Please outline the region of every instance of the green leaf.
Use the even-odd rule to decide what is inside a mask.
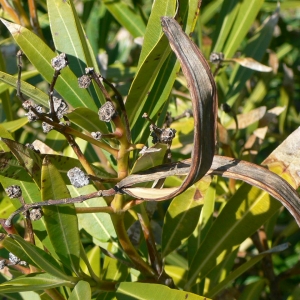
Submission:
[[[279,17],[279,11],[276,10],[273,15],[266,19],[265,21],[248,42],[244,50],[244,55],[252,58],[260,62],[268,47],[273,36],[274,29],[277,24]],[[231,87],[228,92],[227,99],[228,99],[227,104],[232,105],[239,94],[241,89],[245,86],[246,81],[251,77],[254,71],[240,66],[236,66],[231,74],[230,79],[229,86]]]
[[[8,146],[1,140],[1,138],[6,138],[11,140],[15,140],[14,139],[10,132],[9,132],[0,124],[0,150],[3,152],[9,152],[10,150]],[[3,166],[0,169],[1,170]]]
[[[131,34],[135,39],[135,37],[144,36],[145,29],[145,25],[140,15],[139,15],[125,3],[122,1],[116,1],[104,0],[103,2],[106,7],[109,11],[120,24],[131,33]]]
[[[222,49],[226,58],[231,58],[238,48],[248,32],[254,21],[264,1],[265,0],[254,0],[250,2],[246,0],[244,0],[241,4],[233,25],[230,31],[230,34],[227,40],[225,47]],[[224,2],[224,5],[228,5],[227,2]]]
[[[167,299],[178,300],[186,299],[193,300],[209,300],[209,298],[202,297],[188,292],[177,290],[171,289],[165,286],[156,284],[138,283],[131,283],[123,282],[118,286],[116,294],[118,300],[135,300],[133,299],[142,300],[150,300],[154,299],[159,300],[163,300]]]
[[[78,227],[78,223],[75,210],[74,205],[60,205],[58,206],[54,206],[44,207],[44,216],[48,233],[51,241],[56,252],[63,264],[77,274],[79,269],[80,245]],[[46,156],[43,161],[42,174],[42,200],[46,201],[50,199],[56,199],[69,198],[70,196],[69,192],[60,174],[51,162],[51,158]]]
[[[95,71],[99,73],[98,67],[91,47],[76,12],[73,1],[47,0],[49,19],[51,26],[51,30],[56,50],[67,54],[68,56],[69,64],[77,77],[83,76],[86,67],[93,67]],[[101,103],[106,102],[103,95],[95,83],[93,81],[93,84],[96,90]]]
[[[209,297],[214,297],[220,292],[225,289],[228,284],[232,281],[237,278],[248,270],[254,265],[258,262],[264,257],[273,253],[275,253],[283,251],[287,249],[289,245],[287,243],[275,247],[267,251],[261,253],[252,258],[245,263],[240,266],[233,271],[222,281],[211,289],[210,288],[209,292],[205,295]],[[250,298],[253,299],[255,298]]]
[[[71,112],[67,114],[67,117],[75,124],[85,130],[89,132],[94,132],[99,131],[102,133],[108,133],[107,126],[106,128],[105,122],[102,121],[101,122],[97,113],[88,108],[80,107],[82,108],[77,108]]]
[[[148,20],[147,26],[145,32],[143,44],[141,52],[139,59],[139,64],[143,62],[155,45],[159,40],[162,34],[162,31],[160,18],[163,16],[170,16],[174,15],[176,6],[176,1],[172,0],[167,0],[165,1],[155,1],[153,4],[150,16]]]
[[[159,71],[163,63],[167,57],[171,50],[166,37],[162,36],[156,44],[140,66],[132,83],[128,94],[127,99],[125,104],[129,120],[131,127],[133,127],[138,118],[141,117],[141,113],[145,102],[145,98]]]
[[[43,250],[27,242],[18,235],[11,235],[2,241],[2,245],[9,251],[21,259],[39,268],[53,276],[66,280],[70,281],[74,281],[74,278],[66,275],[61,268],[54,258],[47,253]]]
[[[49,84],[52,80],[54,72],[50,62],[56,55],[46,44],[31,31],[17,24],[11,23],[3,19],[0,19],[10,32],[17,43],[27,57]],[[60,95],[70,104],[74,107],[88,107],[97,112],[97,108],[93,100],[85,89],[78,88],[77,78],[71,70],[67,67],[62,70],[56,83],[55,88]],[[35,46],[39,44],[39,48]]]
[[[33,179],[37,185],[38,186],[40,187],[41,183],[41,167],[42,161],[39,155],[27,147],[23,145],[12,140],[7,139],[2,137],[2,141],[9,147],[11,151],[18,161],[20,165],[24,167],[28,173]]]
[[[147,149],[149,152],[145,153],[136,160],[134,165],[131,171],[131,173],[136,173],[140,171],[148,169],[152,167],[157,166],[163,163],[164,161],[164,157],[167,150],[167,145],[165,144],[157,144]],[[150,152],[152,149],[155,152]],[[160,151],[155,151],[155,149],[159,150]]]
[[[224,47],[229,34],[236,19],[236,16],[239,10],[241,3],[242,2],[238,0],[234,0],[229,2],[227,1],[223,1],[223,4],[220,12],[220,16],[218,19],[215,32],[214,44],[213,48],[213,52],[221,52]]]
[[[71,294],[68,300],[80,300],[84,299],[87,300],[91,299],[91,288],[88,282],[84,281],[79,281],[76,285]]]
[[[61,286],[73,287],[75,285],[71,282],[45,273],[32,273],[32,274],[20,276],[4,283],[0,284],[0,293],[11,293],[27,291],[36,291],[53,288]]]
[[[259,280],[258,280],[247,285],[241,294],[239,298],[239,300],[257,300],[261,299],[261,293],[263,289],[267,284],[267,280],[264,278]]]
[[[114,242],[116,235],[110,216],[108,214],[100,213],[91,213],[89,214],[78,214],[78,220],[80,227],[85,229],[90,235],[100,241],[105,242]],[[86,208],[91,207],[96,207],[107,206],[106,201],[101,197],[96,198],[92,199],[82,202],[84,203],[76,203],[75,206],[78,207],[82,207]],[[77,197],[83,194],[88,194],[96,191],[95,187],[90,185],[77,189],[71,185],[69,188],[72,197]]]
[[[48,102],[49,96],[37,88],[33,86],[22,80],[21,81],[21,92],[33,100],[37,103],[42,105],[46,107],[48,107]],[[17,78],[15,77],[0,71],[0,81],[1,81],[15,88],[17,88]]]
[[[15,132],[17,130],[21,128],[26,124],[28,123],[28,118],[26,117],[22,118],[19,118],[19,119],[7,122],[1,124],[5,129],[11,132]]]
[[[181,244],[182,240],[186,238],[191,235],[197,225],[201,210],[202,202],[196,200],[200,200],[194,197],[198,196],[199,190],[194,187],[192,187],[180,195],[174,198],[169,206],[164,219],[163,231],[162,236],[162,257],[164,257],[171,252],[177,248]]]
[[[270,197],[267,193],[256,188],[243,184],[233,196],[223,209],[218,217],[213,224],[202,243],[198,249],[190,266],[188,281],[185,288],[188,289],[195,283],[197,278],[201,279],[230,253],[235,249],[249,236],[254,232],[281,207],[281,204]]]

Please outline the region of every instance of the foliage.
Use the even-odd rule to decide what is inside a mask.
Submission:
[[[41,299],[178,299],[248,299],[296,299],[299,292],[299,206],[292,198],[299,199],[295,191],[300,183],[298,171],[299,162],[298,73],[299,56],[298,33],[300,2],[284,0],[279,10],[275,1],[251,0],[225,0],[203,1],[198,15],[199,0],[181,1],[178,17],[185,32],[191,36],[208,60],[212,52],[225,54],[216,64],[210,64],[217,86],[219,102],[217,154],[243,160],[236,168],[210,169],[211,173],[170,201],[148,201],[130,196],[119,182],[139,178],[137,190],[148,191],[150,196],[169,192],[159,187],[175,188],[182,184],[184,176],[177,176],[167,158],[171,144],[172,161],[181,161],[189,157],[194,146],[194,120],[190,113],[192,106],[187,81],[180,71],[180,64],[161,28],[161,16],[175,16],[176,1],[62,1],[58,0],[36,1],[14,1],[14,6],[2,0],[0,75],[1,108],[0,113],[0,166],[1,200],[0,205],[1,239],[0,256],[1,274],[0,295],[9,299],[27,299],[37,296]],[[161,128],[167,124],[177,131],[171,143],[153,143],[149,128],[149,119]],[[70,172],[74,167],[84,171],[90,183],[82,188],[70,183]],[[109,122],[99,121],[98,109],[111,101],[118,111]],[[66,53],[69,66],[55,72],[50,61],[60,53]],[[34,101],[30,109],[41,120],[29,122],[22,101],[25,97]],[[86,73],[85,67],[94,68],[87,73],[93,82],[86,90],[78,86],[78,78]],[[4,190],[13,185],[21,186],[22,198],[10,199]],[[62,109],[59,119],[54,104],[55,100],[51,92],[69,105],[68,113]],[[32,223],[28,213],[42,207],[43,217]],[[42,120],[55,128],[48,132],[43,129]],[[20,48],[25,55],[16,59],[12,55]],[[8,259],[10,253],[20,259],[14,262]],[[43,107],[43,113],[38,113],[36,104]],[[101,140],[94,138],[96,132],[101,132]],[[289,214],[277,200],[284,204],[293,215]],[[279,176],[261,168],[260,163]],[[159,177],[159,172],[166,172],[170,175]],[[142,176],[148,177],[148,182],[141,182]],[[146,111],[148,118],[141,118]]]

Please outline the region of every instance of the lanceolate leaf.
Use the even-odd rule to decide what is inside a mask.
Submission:
[[[42,161],[39,155],[27,147],[23,145],[12,140],[7,139],[2,137],[2,141],[9,147],[11,151],[18,161],[20,165],[21,166],[25,168],[28,173],[33,179],[37,185],[39,188],[41,184],[40,179],[41,181],[41,169]]]
[[[48,106],[48,102],[49,96],[37,88],[31,85],[26,82],[21,80],[21,92],[25,95],[29,97],[33,100],[38,104],[40,104],[46,107]],[[16,86],[17,81],[16,77],[10,75],[0,71],[0,81],[1,81],[13,87],[17,88],[17,84]]]
[[[119,23],[131,33],[133,37],[137,37],[144,36],[145,26],[145,25],[140,15],[131,9],[127,4],[127,3],[120,1],[115,1],[105,0],[103,2],[109,11]]]
[[[294,188],[298,188],[300,184],[300,176],[299,172],[300,160],[300,128],[298,127],[295,131],[288,136],[263,162],[261,164],[267,166],[271,171],[279,175],[288,181]]]
[[[162,300],[168,299],[177,300],[185,299],[192,300],[210,300],[209,298],[205,298],[198,295],[183,291],[171,289],[163,285],[154,284],[138,283],[131,283],[123,282],[118,286],[117,293],[117,300],[132,300],[136,299],[143,300],[147,300],[151,299]]]
[[[90,300],[91,298],[91,288],[89,283],[84,281],[79,281],[76,285],[71,294],[68,300],[83,300],[81,299]]]
[[[219,263],[245,240],[249,236],[253,233],[269,218],[278,210],[280,204],[271,199],[268,194],[253,187],[243,185],[234,195],[226,205],[210,229],[195,255],[194,259],[191,263],[188,276],[188,280],[185,287],[188,291],[193,286],[198,278],[202,279]]]
[[[165,216],[164,221],[162,237],[162,257],[164,257],[177,248],[181,244],[182,240],[186,238],[191,235],[195,228],[198,222],[201,210],[202,204],[200,194],[201,196],[201,192],[194,186],[189,189],[180,195],[174,198],[169,206]]]
[[[37,267],[53,276],[66,280],[74,282],[75,279],[65,274],[59,265],[52,256],[47,253],[43,250],[25,241],[20,236],[16,235],[11,235],[10,237],[6,237],[4,241],[2,242],[4,247],[9,251],[16,255],[18,257],[25,261],[29,264],[32,264]]]
[[[100,213],[91,213],[89,214],[78,214],[78,220],[80,227],[85,229],[92,237],[100,241],[105,242],[114,242],[116,235],[110,216],[108,214]],[[107,205],[104,199],[99,197],[86,201],[82,203],[77,203],[75,207],[96,207],[107,206]],[[96,191],[95,187],[89,185],[78,189],[72,186],[69,188],[72,197],[77,197],[83,194],[88,194]],[[114,245],[118,247],[117,243]]]
[[[173,16],[175,12],[176,1],[172,0],[167,0],[165,1],[155,1],[153,4],[150,17],[149,17],[144,37],[143,45],[139,59],[139,64],[141,64],[148,55],[160,38],[162,34],[162,30],[160,24],[160,16]]]
[[[32,32],[25,28],[17,24],[11,23],[3,19],[1,19],[3,23],[8,29],[26,56],[45,79],[50,83],[54,74],[54,70],[51,65],[50,62],[56,55],[45,43]],[[74,107],[80,107],[78,106],[88,107],[93,110],[97,111],[97,108],[94,102],[85,89],[80,89],[78,86],[77,78],[71,70],[67,67],[62,70],[55,86],[55,88],[62,97],[70,104]]]
[[[72,205],[66,205],[62,206],[54,206],[44,207],[44,216],[49,236],[58,256],[65,266],[77,274],[78,275],[80,250],[80,245],[77,219],[74,206]],[[62,178],[57,170],[51,162],[50,158],[46,156],[43,161],[42,174],[42,185],[41,189],[42,193],[42,200],[45,201],[49,199],[61,199],[70,197],[69,192]]]
[[[99,73],[98,67],[87,38],[76,12],[73,2],[74,1],[47,0],[47,3],[52,35],[54,40],[55,46],[57,51],[66,53],[68,56],[69,64],[77,77],[83,76],[86,67],[93,67]],[[105,102],[103,95],[97,86],[93,83],[101,103]]]
[[[252,25],[264,1],[265,0],[254,0],[250,2],[244,0],[240,6],[239,11],[235,19],[235,23],[230,31],[230,34],[227,40],[225,48],[223,50],[225,57],[230,58],[234,55],[235,51],[237,50],[248,31]],[[224,5],[228,4],[224,1]]]
[[[209,297],[214,297],[220,292],[224,289],[225,289],[228,284],[232,281],[237,278],[249,269],[255,264],[261,260],[264,257],[273,253],[275,253],[286,250],[288,248],[288,244],[287,243],[275,247],[267,251],[261,253],[255,256],[240,266],[232,272],[221,282],[215,286],[211,289],[209,291],[206,295]]]
[[[55,276],[50,275],[46,273],[32,273],[32,274],[21,276],[1,284],[0,287],[0,293],[11,293],[29,291],[38,291],[46,289],[49,289],[61,286],[73,287],[75,284],[67,280],[62,279]]]

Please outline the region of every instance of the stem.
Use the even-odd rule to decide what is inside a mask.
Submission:
[[[44,290],[47,295],[51,297],[51,299],[56,300],[65,300],[65,299],[57,290],[53,288],[54,289],[46,289]]]
[[[29,11],[30,17],[34,32],[42,39],[44,40],[44,39],[39,23],[36,6],[35,1],[36,0],[28,0]]]
[[[144,204],[143,204],[139,206],[141,213],[137,214],[141,225],[145,240],[147,244],[148,252],[150,259],[152,267],[152,268],[156,270],[158,276],[163,272],[163,268],[162,261],[160,255],[157,250],[149,219]]]
[[[137,251],[132,244],[127,234],[124,224],[124,213],[120,214],[114,214],[111,216],[118,238],[120,243],[123,249],[133,263],[136,269],[138,270],[145,275],[145,276],[150,277],[157,279],[157,276],[153,269],[141,258]]]
[[[75,208],[76,212],[76,214],[94,213],[99,213],[99,212],[103,213],[107,213],[110,214],[114,213],[113,208],[109,206],[104,206],[106,207],[77,207]]]

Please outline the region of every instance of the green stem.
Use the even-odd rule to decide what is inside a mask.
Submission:
[[[118,237],[118,239],[124,251],[128,256],[134,265],[136,269],[140,271],[143,274],[148,277],[154,277],[157,281],[157,276],[154,271],[141,257],[138,253],[137,251],[132,244],[127,234],[124,224],[124,213],[120,214],[115,214],[111,215],[112,220]]]

